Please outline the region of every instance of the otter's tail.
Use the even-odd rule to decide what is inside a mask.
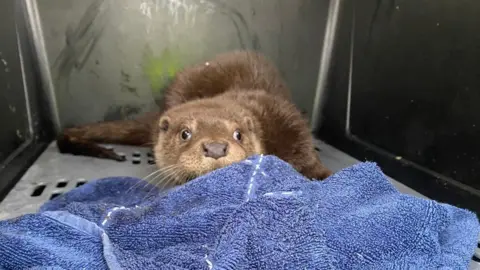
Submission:
[[[97,144],[97,143],[145,146],[152,144],[152,133],[153,125],[158,117],[159,113],[148,113],[135,120],[122,120],[96,123],[64,129],[62,133],[57,136],[56,141],[58,148],[61,153],[66,153],[76,155],[88,156],[121,161],[125,160],[125,157],[119,155],[112,150]]]

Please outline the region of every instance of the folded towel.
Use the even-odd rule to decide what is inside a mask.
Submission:
[[[451,269],[466,269],[475,249],[480,227],[475,214],[452,206],[399,193],[374,163],[361,163],[340,171],[324,181],[310,181],[299,174],[287,163],[273,156],[254,156],[244,161],[215,171],[166,192],[150,192],[152,187],[143,187],[136,178],[110,178],[93,181],[45,204],[39,212],[0,222],[0,269],[47,269],[66,269],[436,269],[444,267]]]

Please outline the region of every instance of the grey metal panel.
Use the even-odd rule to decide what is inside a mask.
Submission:
[[[25,20],[23,1],[6,0],[0,3],[0,111],[0,200],[6,195],[27,168],[42,151],[46,147],[45,140],[51,132],[43,106],[42,94],[39,88],[35,70],[35,60],[32,54],[31,39],[29,33],[29,27]]]
[[[322,52],[320,59],[320,65],[318,69],[319,73],[318,72],[317,84],[315,92],[310,125],[314,131],[321,123],[323,106],[327,98],[326,95],[327,91],[328,79],[330,72],[333,53],[336,42],[337,32],[339,31],[340,15],[342,8],[343,0],[331,0],[329,8],[323,41]]]
[[[325,166],[335,172],[347,167],[351,166],[360,162],[360,161],[337,149],[321,141],[317,141],[318,148],[321,150],[320,155],[321,159]],[[388,176],[387,177],[398,190],[403,193],[413,195],[422,198],[428,198],[422,194],[421,194],[401,183]]]
[[[480,268],[480,263],[473,260],[471,260],[469,266],[469,268],[467,269],[472,270],[479,270]]]
[[[292,90],[297,104],[308,113],[312,111],[327,14],[330,0],[303,0],[299,1],[281,0],[256,1],[252,0],[94,0],[83,1],[67,0],[43,0],[37,2],[55,94],[61,126],[104,120],[123,118],[156,108],[155,100],[159,98],[162,87],[174,71],[193,62],[201,61],[217,53],[239,48],[260,50],[277,64]]]
[[[1,125],[0,140],[0,165],[19,147],[31,136],[28,110],[26,93],[24,90],[22,69],[19,52],[17,44],[17,32],[15,18],[15,1],[10,0],[0,2],[0,94],[0,121]]]

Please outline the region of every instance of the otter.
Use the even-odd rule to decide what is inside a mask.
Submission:
[[[111,143],[135,145],[151,144],[158,168],[171,168],[174,172],[172,181],[178,185],[209,172],[243,160],[254,154],[275,155],[292,165],[298,172],[311,179],[321,180],[327,178],[332,172],[323,165],[314,147],[314,141],[306,120],[291,99],[291,94],[276,67],[261,53],[250,51],[234,51],[217,55],[211,60],[188,67],[177,73],[165,91],[161,113],[150,113],[134,120],[123,120],[85,125],[64,130],[57,139],[57,144],[61,152],[119,160],[125,159],[112,151],[94,143]]]

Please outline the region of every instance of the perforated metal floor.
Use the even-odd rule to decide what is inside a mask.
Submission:
[[[126,161],[122,162],[80,156],[68,155],[62,155],[58,151],[55,143],[52,143],[30,168],[0,204],[0,219],[5,219],[28,213],[36,212],[41,205],[52,198],[57,196],[89,181],[105,177],[118,176],[130,176],[143,178],[154,171],[153,158],[150,153],[150,149],[146,148],[119,146],[113,146],[116,153],[122,153],[126,156]]]
[[[52,143],[29,169],[7,196],[0,204],[0,220],[11,218],[24,214],[36,212],[43,203],[88,181],[111,176],[130,176],[143,178],[155,170],[155,166],[151,154],[150,149],[146,148],[122,146],[111,146],[118,153],[123,153],[127,160],[122,162],[79,156],[63,155],[58,152],[56,145]],[[332,147],[318,140],[317,148],[325,165],[333,171],[337,171],[359,162],[359,161]],[[390,180],[401,192],[424,198],[426,197],[400,183],[390,178]],[[480,270],[480,258],[477,263],[476,259],[471,262],[470,269]],[[477,248],[475,253],[478,258],[480,257],[480,248]]]

